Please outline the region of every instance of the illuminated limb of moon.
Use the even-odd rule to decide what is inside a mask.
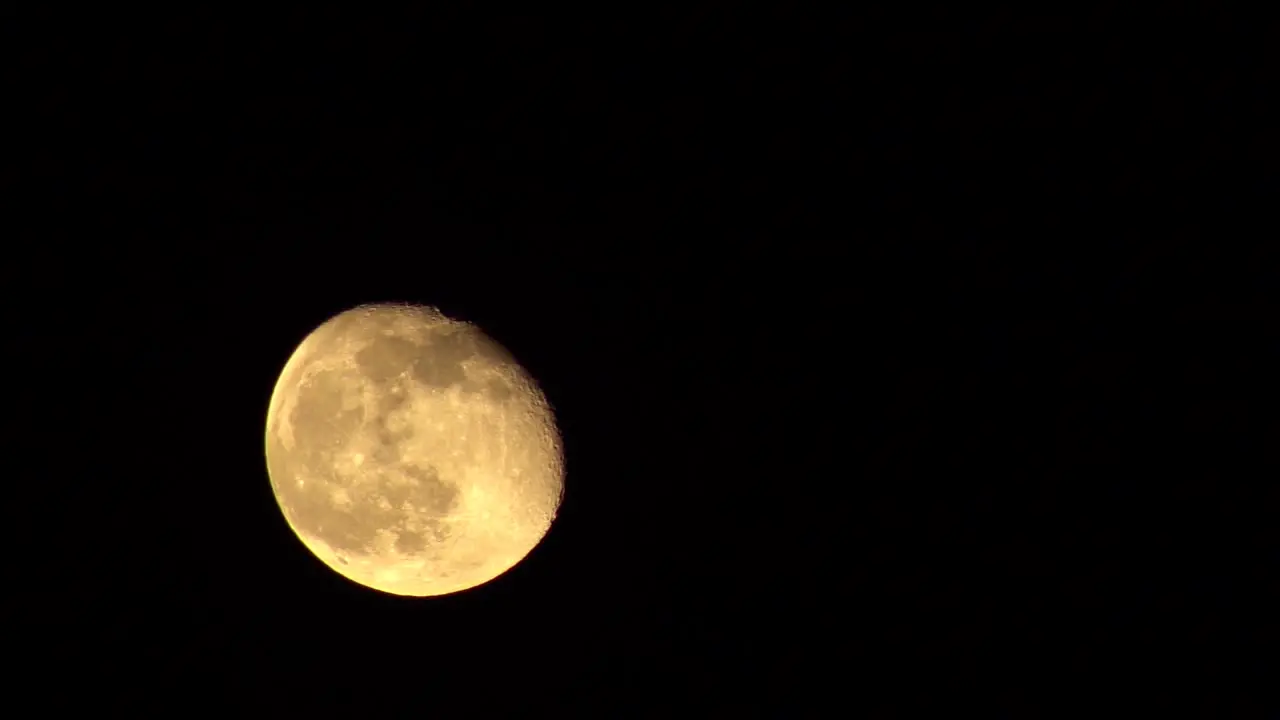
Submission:
[[[327,321],[303,341],[284,368],[273,393],[267,418],[266,459],[273,489],[288,524],[307,547],[328,566],[355,582],[393,594],[420,596],[453,593],[487,582],[521,561],[548,531],[564,491],[561,447],[550,408],[534,382],[508,353],[472,325],[451,320],[431,308],[401,305],[376,305],[359,307]]]

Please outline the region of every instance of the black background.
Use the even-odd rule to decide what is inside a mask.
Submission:
[[[1245,28],[1171,10],[1138,23],[1105,11],[1073,17],[812,15],[689,6],[677,13],[493,13],[440,7],[358,16],[317,5],[273,13],[112,11],[5,19],[4,232],[9,414],[8,641],[20,687],[44,703],[191,714],[223,702],[304,712],[526,716],[558,711],[600,717],[719,711],[775,716],[959,707],[963,697],[1006,716],[1134,689],[1144,701],[1186,697],[1216,716],[1245,707],[1248,685],[1265,679],[1276,596],[1274,429],[1262,369],[1275,363],[1273,228],[1255,212],[1276,188],[1261,179],[1269,146],[1255,130],[1264,87]],[[300,339],[328,317],[361,302],[418,301],[486,328],[538,378],[555,409],[567,450],[567,497],[550,535],[521,565],[485,586],[442,599],[410,600],[364,591],[325,568],[289,533],[271,494],[261,449],[266,407],[277,374]]]

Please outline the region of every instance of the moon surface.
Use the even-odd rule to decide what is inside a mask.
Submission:
[[[563,454],[553,415],[540,388],[510,354],[473,325],[448,318],[432,307],[398,304],[363,305],[333,317],[307,336],[287,362],[274,388],[267,416],[266,461],[274,494],[291,529],[322,562],[354,582],[395,595],[430,596],[453,593],[489,582],[518,563],[545,537],[563,496]]]

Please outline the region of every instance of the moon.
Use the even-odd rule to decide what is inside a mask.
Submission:
[[[354,582],[390,594],[421,597],[454,593],[489,582],[519,563],[546,535],[559,507],[564,489],[562,446],[551,409],[538,385],[507,351],[472,324],[451,319],[431,307],[403,304],[374,304],[350,309],[323,323],[302,341],[285,365],[272,393],[266,423],[266,462],[273,491],[286,522],[305,546],[330,568]]]

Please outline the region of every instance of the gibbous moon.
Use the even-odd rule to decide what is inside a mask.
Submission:
[[[509,354],[474,325],[450,319],[433,308],[410,305],[363,305],[330,319],[305,338],[288,361],[274,389],[267,416],[266,461],[275,496],[291,529],[322,562],[354,582],[395,595],[432,596],[457,592],[486,583],[516,565],[540,542],[552,523],[563,494],[563,452],[551,409],[537,385]]]

